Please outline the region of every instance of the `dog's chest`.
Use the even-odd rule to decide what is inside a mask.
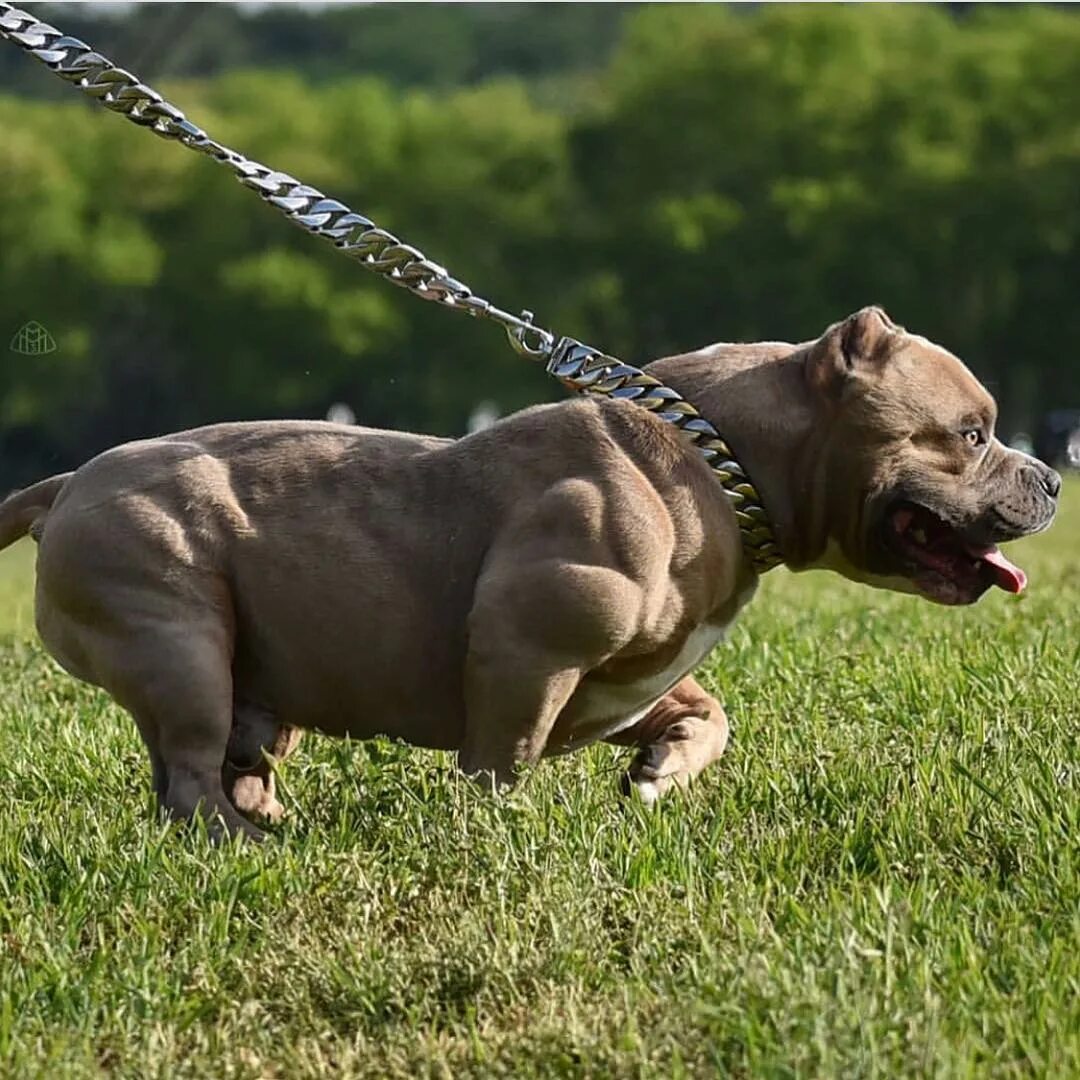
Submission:
[[[567,749],[609,737],[634,725],[648,713],[660,698],[697,665],[723,637],[730,624],[707,623],[692,631],[676,655],[663,668],[637,680],[626,682],[591,681],[586,677],[575,694],[569,710],[570,727],[562,733]]]

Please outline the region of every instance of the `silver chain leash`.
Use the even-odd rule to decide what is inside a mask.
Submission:
[[[365,268],[421,298],[502,325],[518,354],[546,362],[547,370],[573,391],[633,401],[682,430],[703,454],[733,504],[747,553],[759,573],[783,562],[759,494],[716,429],[676,392],[650,375],[571,338],[559,337],[533,324],[530,311],[516,317],[480,297],[419,251],[344,204],[286,174],[270,169],[215,141],[157,92],[83,43],[11,5],[0,1],[0,34],[100,104],[161,137],[190,148],[231,169],[240,182],[253,190],[296,225],[328,241]]]

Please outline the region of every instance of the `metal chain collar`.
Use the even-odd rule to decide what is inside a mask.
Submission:
[[[573,391],[632,401],[679,428],[703,454],[733,505],[748,557],[760,574],[783,561],[759,493],[718,431],[679,394],[650,375],[571,338],[561,337],[534,325],[529,311],[517,317],[481,298],[418,250],[338,201],[288,175],[270,169],[217,142],[151,88],[83,43],[9,4],[0,2],[0,36],[14,43],[66,81],[107,108],[166,139],[173,140],[230,168],[241,183],[253,190],[295,224],[328,241],[366,268],[417,296],[502,325],[519,355],[546,361],[547,370]]]

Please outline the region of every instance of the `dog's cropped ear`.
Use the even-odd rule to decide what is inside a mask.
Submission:
[[[854,374],[877,366],[885,356],[892,337],[899,329],[879,306],[867,306],[828,328],[819,340],[811,346],[806,359],[807,380],[820,391],[831,391],[838,389]]]

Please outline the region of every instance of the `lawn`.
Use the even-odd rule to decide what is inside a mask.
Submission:
[[[21,544],[0,556],[0,1074],[5,1076],[274,1077],[554,1076],[1080,1076],[1080,823],[1077,686],[1080,681],[1080,484],[1072,484],[1055,530],[1009,549],[1032,578],[1020,599],[996,592],[971,609],[950,610],[849,585],[831,576],[772,573],[733,634],[701,672],[729,708],[735,733],[727,757],[692,789],[651,813],[616,796],[620,753],[604,746],[545,766],[515,796],[494,801],[457,779],[451,758],[382,742],[360,745],[310,739],[282,772],[290,818],[268,845],[216,848],[157,824],[150,811],[147,764],[130,720],[104,696],[64,676],[33,639],[29,576],[33,549]]]

